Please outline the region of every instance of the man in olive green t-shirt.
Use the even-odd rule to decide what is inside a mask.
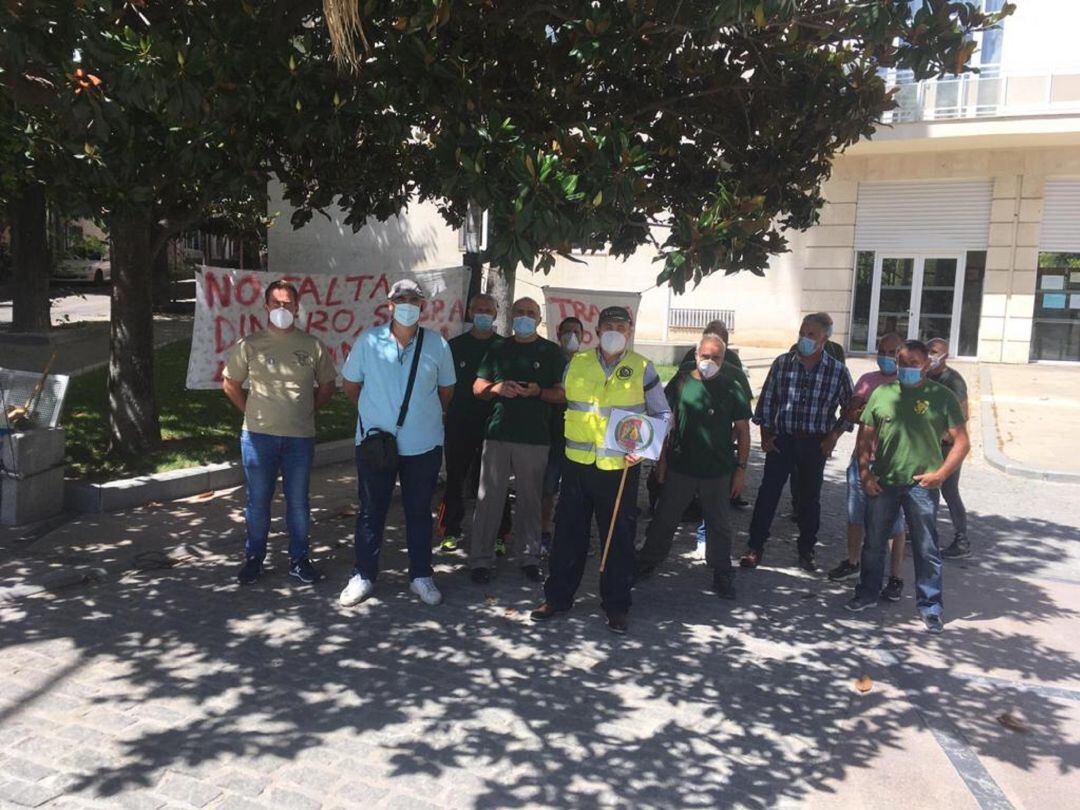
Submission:
[[[657,476],[665,486],[654,516],[647,530],[645,543],[637,555],[636,574],[638,578],[649,575],[668,555],[677,526],[686,507],[696,495],[700,502],[704,518],[706,564],[713,569],[713,587],[721,598],[734,599],[734,570],[731,562],[732,528],[729,515],[730,503],[743,489],[749,449],[749,421],[753,414],[741,386],[721,374],[726,346],[716,334],[702,336],[696,351],[696,367],[691,371],[681,370],[671,390],[673,421],[657,470]]]
[[[559,345],[538,336],[536,330],[541,321],[540,305],[529,297],[514,302],[511,314],[513,336],[492,347],[481,362],[474,385],[475,396],[494,402],[486,429],[481,461],[481,479],[471,535],[469,561],[473,581],[480,585],[489,581],[495,558],[495,544],[510,476],[515,478],[514,530],[519,564],[528,581],[539,582],[542,578],[539,567],[542,492],[551,436],[552,406],[566,401],[561,379],[567,362]]]
[[[905,513],[915,566],[917,606],[930,633],[942,633],[942,561],[936,525],[940,487],[961,464],[970,447],[961,405],[949,389],[927,378],[929,351],[924,343],[908,340],[897,354],[898,381],[876,388],[863,410],[857,448],[861,484],[868,497],[865,538],[862,551],[859,583],[846,609],[857,612],[876,605],[882,590],[887,542],[901,509]],[[947,435],[951,443],[947,458],[942,455],[942,439]]]
[[[315,441],[314,413],[329,401],[335,389],[336,372],[331,356],[321,341],[296,327],[297,291],[292,285],[278,280],[267,287],[264,301],[267,312],[267,328],[252,333],[240,340],[228,356],[223,374],[223,392],[244,416],[241,438],[241,450],[246,492],[245,520],[246,524],[245,562],[236,576],[241,585],[253,584],[261,575],[270,523],[270,507],[280,470],[286,504],[286,524],[289,535],[290,575],[308,585],[320,577],[308,560],[310,519],[309,486]]]

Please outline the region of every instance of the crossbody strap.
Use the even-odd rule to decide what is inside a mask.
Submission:
[[[422,326],[418,330],[417,340],[406,389],[397,422],[396,429],[399,430],[403,426],[414,386],[416,376],[421,355],[425,331]]]

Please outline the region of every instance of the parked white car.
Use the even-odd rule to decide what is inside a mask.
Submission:
[[[106,259],[68,259],[63,261],[57,269],[55,274],[56,278],[84,280],[96,283],[102,283],[111,279],[111,270],[110,261]]]

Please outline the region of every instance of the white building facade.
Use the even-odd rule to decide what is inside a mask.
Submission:
[[[735,344],[784,347],[792,343],[803,314],[823,310],[835,317],[834,338],[854,353],[873,351],[877,336],[891,330],[911,338],[947,337],[954,355],[990,362],[1080,361],[1080,53],[1071,42],[1080,25],[1080,3],[1075,0],[1023,0],[1000,29],[983,35],[975,59],[982,73],[918,83],[899,71],[886,75],[900,102],[872,140],[861,142],[839,157],[823,190],[827,201],[819,224],[805,233],[789,233],[790,252],[776,257],[762,278],[748,273],[711,277],[679,297],[654,283],[660,267],[645,249],[624,262],[607,256],[581,256],[587,266],[561,260],[548,276],[519,271],[516,293],[543,299],[543,286],[640,291],[637,338],[645,342],[685,343],[707,320],[722,316],[732,324]],[[458,240],[431,208],[415,207],[394,223],[367,228],[357,236],[321,219],[295,233],[284,223],[270,230],[270,270],[334,272],[360,258],[401,271],[459,263]],[[1000,8],[1002,0],[982,0],[989,11]]]

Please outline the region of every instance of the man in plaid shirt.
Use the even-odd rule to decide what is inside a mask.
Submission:
[[[743,568],[755,568],[761,562],[764,546],[786,481],[794,471],[797,475],[800,507],[798,517],[799,532],[798,549],[800,567],[809,572],[818,571],[814,550],[820,521],[820,496],[825,464],[840,435],[852,426],[845,418],[837,419],[837,411],[844,413],[853,394],[852,378],[846,367],[823,351],[830,325],[822,314],[811,314],[803,320],[796,349],[775,359],[759,399],[754,420],[760,427],[762,449],[766,454],[764,473],[757,496],[750,527],[749,549],[739,562]]]

